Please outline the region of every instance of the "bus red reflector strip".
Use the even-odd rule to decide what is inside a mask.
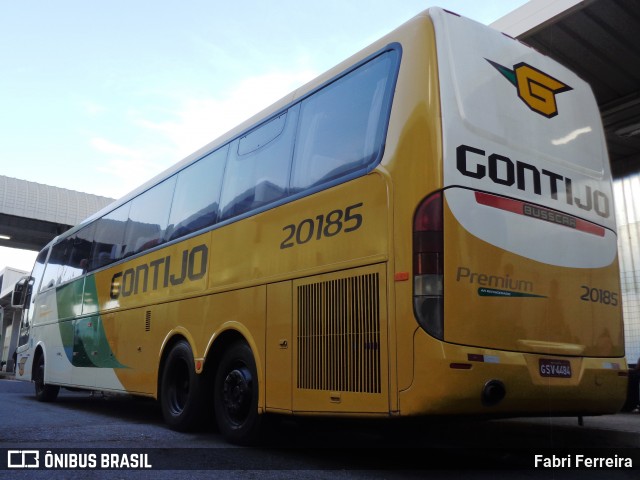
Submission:
[[[500,361],[499,357],[493,355],[475,354],[468,354],[467,357],[468,361],[472,362],[493,363],[500,363]]]
[[[590,222],[550,209],[531,204],[517,200],[481,192],[475,192],[476,202],[479,204],[533,218],[562,226],[572,228],[587,233],[603,237],[606,233],[604,228]]]
[[[410,272],[396,272],[394,276],[394,280],[398,282],[401,281],[408,281],[410,276],[409,273]]]
[[[468,370],[472,368],[472,365],[467,363],[451,363],[449,367],[453,369]]]

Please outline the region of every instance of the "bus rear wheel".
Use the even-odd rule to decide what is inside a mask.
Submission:
[[[45,363],[44,354],[41,354],[36,361],[36,365],[33,373],[33,377],[35,386],[35,396],[38,401],[45,402],[51,402],[55,401],[59,393],[60,388],[59,386],[49,385],[45,384],[44,380],[45,376]]]
[[[244,342],[237,342],[230,346],[224,353],[216,373],[214,388],[214,409],[218,428],[227,441],[237,444],[246,445],[255,443],[259,436],[262,417],[258,412],[258,381],[256,365],[251,348]]]
[[[164,364],[161,381],[160,402],[164,420],[173,430],[184,431],[192,430],[201,419],[203,411],[203,379],[196,373],[193,354],[188,342],[181,340],[173,346],[168,355]]]

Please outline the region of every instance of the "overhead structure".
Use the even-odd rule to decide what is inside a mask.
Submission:
[[[112,202],[113,199],[3,176],[0,175],[0,246],[30,250],[39,250],[57,235],[68,229]]]
[[[522,41],[565,65],[591,84],[600,109],[614,176],[618,177],[640,170],[640,34],[640,2],[636,0],[533,0],[494,22],[491,26]]]

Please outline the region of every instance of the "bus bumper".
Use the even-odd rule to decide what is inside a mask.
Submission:
[[[617,413],[624,405],[628,378],[625,358],[601,358],[575,357],[493,350],[449,344],[435,340],[421,330],[417,330],[414,337],[413,383],[399,394],[400,415],[459,415],[463,414],[492,416],[577,415],[592,415]]]

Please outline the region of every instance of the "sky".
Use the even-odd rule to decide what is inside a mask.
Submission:
[[[103,3],[81,0],[0,1],[0,175],[115,198],[120,197],[308,81],[342,61],[427,8],[436,5],[488,24],[524,4],[527,0],[396,0],[325,0],[321,2],[240,0],[112,0]],[[37,254],[0,247],[0,270],[9,265],[29,272]]]

